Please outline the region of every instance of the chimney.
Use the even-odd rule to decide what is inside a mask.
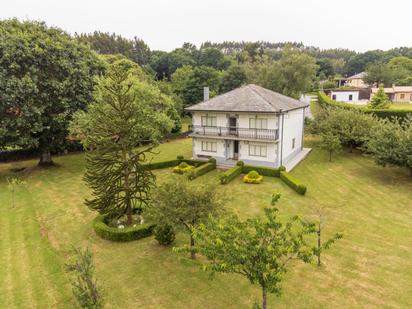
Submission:
[[[204,99],[202,100],[207,101],[209,100],[209,87],[204,87],[203,90],[204,95]]]

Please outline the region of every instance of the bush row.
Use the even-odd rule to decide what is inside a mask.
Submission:
[[[162,161],[151,163],[149,163],[145,165],[148,169],[153,170],[171,167],[174,167],[178,165],[183,162],[185,162],[190,165],[197,167],[206,163],[207,163],[207,161],[201,160],[183,159],[185,158],[182,156],[178,156],[177,159],[172,160]]]
[[[221,184],[227,184],[242,173],[243,167],[238,165],[236,166],[235,166],[221,174],[219,176]]]
[[[280,172],[285,170],[285,168],[286,167],[282,166],[278,168],[265,167],[261,166],[243,165],[243,167],[242,172],[246,174],[252,171],[255,171],[259,173],[260,175],[272,177],[278,177],[280,176]]]
[[[285,171],[281,171],[280,174],[280,176],[281,180],[298,193],[302,195],[303,195],[306,193],[307,189],[307,187],[301,183],[301,182]]]
[[[212,158],[210,159],[209,159],[208,163],[201,165],[198,167],[189,172],[188,177],[191,180],[193,180],[200,176],[201,176],[215,169],[216,169],[216,160]]]
[[[151,224],[146,224],[138,225],[135,227],[126,227],[122,229],[117,228],[108,226],[105,221],[105,217],[103,215],[99,215],[94,219],[93,226],[95,231],[97,235],[104,239],[117,242],[125,242],[139,239],[147,237],[152,235],[155,225]]]
[[[324,107],[328,106],[337,107],[348,109],[354,109],[365,113],[372,114],[379,118],[386,118],[388,119],[396,117],[401,119],[406,118],[408,114],[412,114],[412,110],[406,109],[374,109],[366,107],[360,107],[354,106],[348,103],[341,102],[332,100],[331,98],[322,91],[318,92],[318,101],[321,106]]]

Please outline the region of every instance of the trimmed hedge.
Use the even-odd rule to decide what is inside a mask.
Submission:
[[[242,173],[243,167],[240,165],[236,165],[238,166],[233,167],[230,169],[219,175],[220,180],[221,184],[227,184],[238,176]]]
[[[180,160],[174,159],[176,160],[163,161],[151,163],[149,163],[145,165],[148,169],[152,170],[166,168],[170,167],[174,167],[180,164],[181,162],[181,160]]]
[[[116,242],[124,242],[141,239],[152,235],[155,225],[153,224],[146,224],[138,225],[135,227],[126,227],[122,229],[117,228],[108,226],[105,221],[105,217],[102,215],[98,215],[93,222],[93,227],[97,235],[104,239]]]
[[[260,175],[272,177],[278,177],[280,176],[280,172],[285,170],[285,167],[282,166],[278,168],[274,168],[261,166],[243,165],[243,167],[242,172],[246,174],[252,171],[255,171],[259,173]]]
[[[202,165],[190,171],[188,175],[189,180],[193,180],[215,169],[216,169],[216,163],[214,163],[210,162]]]
[[[360,107],[354,106],[348,103],[341,102],[332,100],[331,98],[322,91],[318,92],[318,100],[319,104],[323,107],[329,106],[330,107],[337,107],[352,110],[352,109],[360,111],[368,114],[372,114],[379,118],[385,118],[390,119],[396,117],[402,119],[406,118],[408,114],[412,114],[412,110],[406,109],[374,109],[366,107]]]
[[[298,193],[302,195],[303,195],[306,193],[307,189],[307,187],[301,183],[301,182],[285,171],[281,171],[280,174],[280,176],[281,180]]]

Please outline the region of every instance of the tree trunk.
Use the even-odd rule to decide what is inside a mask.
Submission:
[[[410,167],[410,175],[412,178],[412,167]]]
[[[317,261],[317,265],[320,266],[321,264],[321,234],[320,223],[318,228],[317,235],[317,244],[318,248]]]
[[[353,153],[353,149],[354,147],[353,142],[350,142],[349,145],[349,153]]]
[[[132,210],[130,193],[129,176],[130,173],[129,170],[127,163],[124,172],[124,177],[125,177],[124,181],[125,199],[126,209],[127,221],[127,225],[130,226],[133,224],[133,215]],[[127,155],[125,151],[123,151],[123,157],[125,164],[127,160]]]
[[[190,236],[190,245],[191,259],[196,259],[196,255],[194,249],[195,242],[192,233]]]
[[[266,286],[263,285],[262,288],[262,309],[267,309],[267,293]]]
[[[332,151],[329,151],[329,162],[333,161],[332,160]]]
[[[54,165],[54,163],[52,159],[50,151],[43,151],[40,157],[39,166],[50,166]]]

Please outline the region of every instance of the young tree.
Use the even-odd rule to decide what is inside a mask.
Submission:
[[[108,67],[106,75],[99,79],[95,95],[95,102],[91,104],[87,113],[78,114],[71,128],[72,134],[80,138],[84,146],[88,150],[86,156],[86,172],[84,178],[86,182],[92,190],[92,197],[86,200],[86,205],[91,208],[111,217],[127,216],[127,225],[132,225],[133,215],[136,210],[141,210],[148,202],[150,198],[149,193],[154,184],[154,175],[143,165],[147,155],[158,142],[163,135],[171,130],[173,123],[169,117],[169,110],[173,109],[173,103],[170,98],[162,94],[158,88],[154,86],[141,81],[134,75],[133,65],[128,66],[123,62],[128,60],[115,61]]]
[[[212,272],[233,273],[239,274],[245,277],[253,284],[259,284],[262,290],[262,308],[267,309],[267,293],[281,294],[281,283],[283,274],[287,271],[290,261],[298,259],[308,263],[312,260],[314,249],[307,246],[306,235],[315,233],[315,226],[295,217],[285,222],[278,219],[278,211],[275,207],[265,208],[265,217],[241,220],[236,214],[223,219],[212,218],[206,223],[201,225],[192,232],[197,243],[196,250],[207,258],[208,262],[203,268]],[[179,249],[183,251],[188,250],[188,247]],[[275,202],[280,198],[275,196]]]
[[[332,154],[334,153],[338,153],[342,148],[341,142],[340,141],[338,137],[329,132],[321,134],[321,148],[329,152],[329,160],[331,163],[332,159]]]
[[[14,19],[0,21],[0,148],[9,146],[27,148],[36,148],[40,154],[40,165],[52,165],[51,151],[62,150],[65,146],[68,126],[74,112],[85,108],[92,99],[92,93],[95,82],[95,75],[102,70],[102,66],[97,55],[86,46],[78,42],[60,29],[47,27],[44,23],[27,21],[21,22]]]
[[[11,178],[7,178],[8,188],[11,194],[11,205],[13,209],[15,206],[15,196],[16,190],[17,188],[26,184],[24,180],[23,182],[20,178],[14,177]]]
[[[315,215],[316,219],[316,226],[317,242],[317,246],[314,251],[314,254],[317,258],[317,265],[321,267],[321,255],[323,251],[329,249],[337,240],[342,238],[344,236],[340,233],[337,233],[330,238],[326,241],[322,243],[322,232],[324,228],[326,223],[325,212],[322,208],[318,208]]]
[[[379,123],[371,133],[371,137],[367,144],[368,151],[371,152],[377,164],[382,166],[391,165],[410,168],[410,174],[412,177],[412,116],[408,116],[402,123],[399,119],[391,120],[384,119],[379,121]]]
[[[210,215],[217,216],[221,214],[223,210],[221,201],[219,200],[215,187],[209,186],[195,186],[188,183],[188,181],[179,179],[173,179],[161,185],[155,193],[153,198],[156,202],[151,205],[149,209],[149,215],[157,222],[162,225],[168,224],[176,227],[180,227],[190,235],[190,252],[192,260],[196,258],[194,247],[195,245],[195,239],[193,233],[194,229],[207,220]]]
[[[84,250],[76,248],[73,250],[74,254],[74,260],[66,266],[69,272],[75,273],[76,278],[72,282],[72,290],[77,302],[81,308],[92,309],[98,309],[103,308],[103,303],[102,290],[97,286],[97,281],[94,277],[94,265],[92,252],[87,248]]]
[[[371,99],[369,107],[374,108],[380,108],[380,109],[384,108],[388,108],[389,100],[388,96],[385,94],[384,89],[382,83],[379,87],[378,91]]]

